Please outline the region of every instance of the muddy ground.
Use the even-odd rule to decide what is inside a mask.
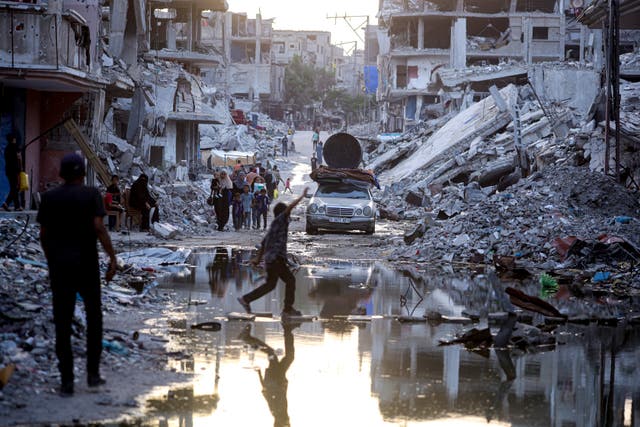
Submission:
[[[89,390],[85,383],[83,358],[76,358],[76,392],[73,398],[65,399],[57,395],[58,378],[54,354],[49,355],[50,364],[44,372],[17,372],[7,386],[0,393],[0,425],[17,425],[86,423],[101,420],[114,420],[141,416],[144,412],[144,405],[140,399],[155,390],[191,381],[191,375],[174,372],[166,366],[172,350],[166,346],[165,338],[171,319],[188,308],[188,301],[177,299],[169,291],[155,290],[152,300],[136,307],[124,306],[110,310],[105,306],[104,327],[107,335],[120,336],[116,331],[131,333],[138,331],[140,335],[139,341],[132,344],[143,347],[129,356],[114,355],[105,350],[103,357],[103,373],[109,383],[97,391]],[[344,233],[323,233],[309,237],[304,231],[304,212],[306,200],[294,211],[290,228],[289,251],[303,263],[327,259],[371,260],[386,259],[390,253],[389,245],[400,244],[404,231],[399,223],[389,223],[383,220],[379,221],[375,235],[366,235],[360,232]],[[127,235],[112,232],[112,240],[118,253],[146,247],[170,247],[199,248],[228,247],[240,249],[253,249],[262,240],[263,230],[216,232],[213,227],[210,235],[182,236],[173,240],[161,240],[147,233],[133,232]],[[280,197],[280,201],[289,202],[300,194],[307,185],[316,188],[308,176],[310,169],[308,159],[311,153],[311,132],[298,132],[295,136],[297,152],[279,163],[283,179],[292,176],[293,195],[287,194]],[[81,352],[84,347],[84,340],[75,340],[74,345]],[[39,376],[38,382],[30,382],[31,376]],[[228,308],[238,311],[240,306]],[[132,338],[124,336],[130,343]],[[329,135],[323,134],[325,140]]]

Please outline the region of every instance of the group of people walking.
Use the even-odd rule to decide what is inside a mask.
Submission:
[[[281,182],[285,185],[285,191],[290,188],[290,179],[283,181],[277,166],[270,168],[264,168],[258,165],[250,168],[248,174],[245,167],[239,159],[231,175],[225,170],[215,172],[211,182],[211,188],[210,200],[214,208],[218,231],[223,231],[227,225],[231,215],[235,231],[242,229],[259,229],[261,220],[263,229],[267,227],[267,216],[271,202],[279,196],[278,187]]]

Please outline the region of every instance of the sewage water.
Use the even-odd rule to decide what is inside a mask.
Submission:
[[[392,317],[401,315],[419,317],[431,310],[458,316],[467,311],[486,319],[486,314],[510,309],[502,288],[506,284],[487,274],[432,272],[407,274],[379,263],[317,260],[297,270],[296,307],[306,314],[318,315],[319,321],[283,325],[278,318],[257,318],[255,322],[223,321],[219,332],[192,330],[190,325],[223,317],[229,311],[242,311],[235,298],[261,284],[263,272],[249,268],[250,253],[217,247],[214,251],[196,252],[191,257],[192,268],[166,279],[160,287],[176,293],[176,297],[192,301],[185,315],[170,321],[170,348],[176,352],[169,362],[171,368],[194,374],[189,385],[151,393],[147,402],[147,416],[135,425],[166,426],[481,426],[623,426],[640,425],[640,334],[632,330],[591,325],[561,325],[552,332],[556,346],[519,350],[472,352],[459,345],[439,346],[440,340],[449,340],[475,325],[400,322]],[[251,304],[254,312],[280,313],[285,288],[281,282],[272,294]],[[571,311],[583,302],[567,296],[550,302]],[[540,292],[535,280],[512,282],[532,295]],[[353,313],[374,317],[365,321],[349,321],[343,317]],[[534,317],[534,324],[543,319]]]

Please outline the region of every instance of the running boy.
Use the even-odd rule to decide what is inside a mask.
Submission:
[[[283,194],[286,193],[286,192],[288,189],[290,193],[293,194],[291,188],[291,179],[289,176],[286,180],[285,184],[285,188],[283,192]]]
[[[282,279],[286,286],[285,291],[284,306],[281,317],[300,316],[301,312],[293,308],[295,298],[295,278],[289,269],[287,263],[287,244],[290,215],[292,211],[308,193],[308,188],[305,188],[303,194],[289,205],[278,203],[274,208],[274,218],[266,235],[262,241],[256,257],[250,261],[256,267],[264,256],[267,273],[266,283],[238,299],[238,301],[247,312],[251,313],[250,303],[275,289],[278,279]]]

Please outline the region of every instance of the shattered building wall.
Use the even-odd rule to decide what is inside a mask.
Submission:
[[[0,92],[0,149],[5,149],[7,134],[14,134],[21,148],[25,169],[30,179],[30,188],[25,197],[26,207],[31,207],[31,194],[44,190],[59,180],[56,160],[67,152],[78,150],[78,146],[71,135],[58,129],[55,135],[49,130],[68,118],[72,118],[78,122],[92,144],[100,130],[100,121],[93,119],[100,113],[107,81],[100,76],[101,64],[98,54],[101,50],[100,31],[101,7],[97,0],[83,1],[67,1],[54,0],[47,2],[5,2],[0,10],[0,80],[4,89]],[[4,187],[0,182],[0,194]],[[5,177],[3,169],[0,176]]]
[[[547,61],[556,61],[565,59],[566,21],[563,0],[524,1],[520,0],[444,0],[432,1],[410,0],[382,0],[380,11],[379,54],[378,61],[380,72],[378,100],[384,102],[383,125],[389,128],[400,119],[406,125],[425,118],[431,108],[429,104],[442,104],[441,112],[446,111],[445,101],[436,74],[439,69],[460,70],[470,67],[496,66],[506,63],[518,63],[529,64]],[[390,116],[389,111],[402,111],[402,117]],[[496,83],[501,87],[514,81],[505,81]],[[393,107],[389,104],[399,104],[401,108]],[[458,102],[456,108],[464,103]]]
[[[273,46],[272,57],[275,62],[279,64],[288,64],[292,61],[294,56],[299,56],[306,63],[314,66],[318,68],[328,68],[332,63],[331,33],[327,31],[305,31],[283,30],[274,30],[273,35]]]

